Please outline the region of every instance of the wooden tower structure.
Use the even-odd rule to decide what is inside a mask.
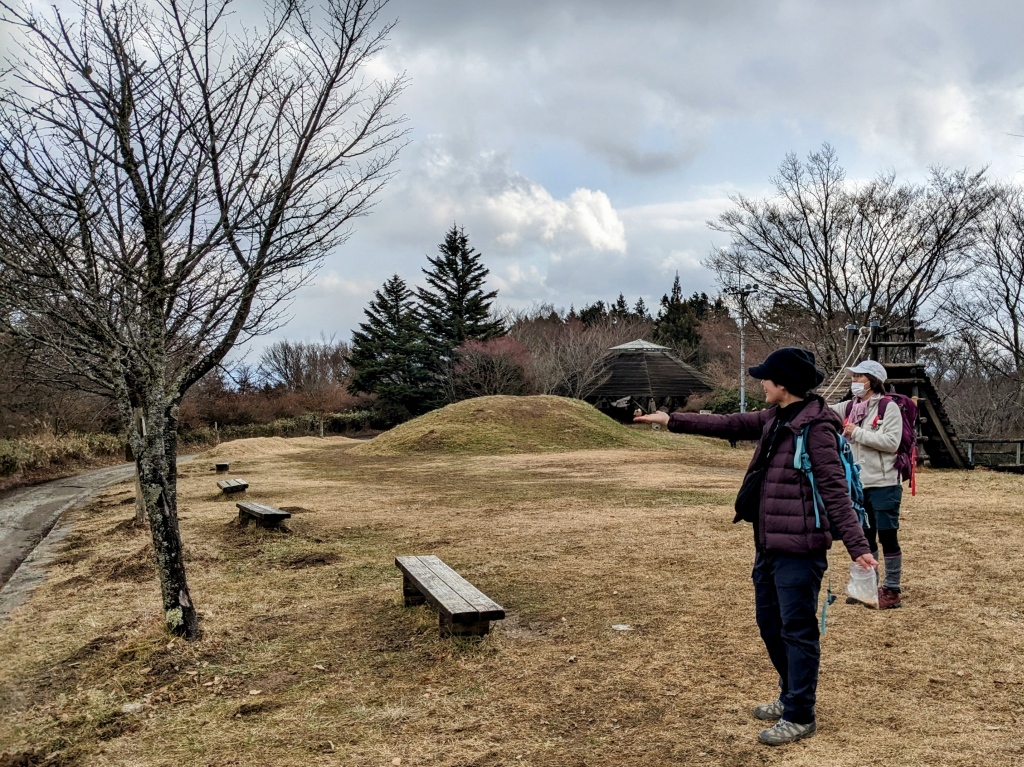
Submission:
[[[847,327],[846,345],[847,359],[851,365],[866,357],[879,362],[885,367],[889,377],[886,385],[893,391],[916,399],[919,410],[918,426],[918,460],[927,460],[933,468],[972,469],[973,463],[966,448],[961,442],[918,353],[929,343],[918,339],[916,323],[912,322],[906,327],[883,327],[877,322],[871,322],[868,328],[859,328],[853,324]],[[823,394],[830,402],[839,401],[847,389],[838,384],[846,381],[846,368],[838,371],[835,380],[824,389]]]

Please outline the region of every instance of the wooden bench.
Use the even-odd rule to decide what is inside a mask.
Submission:
[[[221,473],[228,472],[230,464],[225,462],[215,463],[215,469],[217,473]]]
[[[223,493],[230,494],[245,492],[248,488],[248,484],[244,479],[238,478],[219,481],[217,484]]]
[[[503,608],[485,595],[437,557],[432,556],[406,556],[396,558],[395,564],[403,573],[403,593],[406,606],[422,604],[427,600],[438,609],[441,636],[483,636],[488,633],[490,621],[504,619],[505,615]]]
[[[250,521],[255,521],[257,527],[268,528],[276,528],[285,520],[291,518],[292,514],[263,504],[252,502],[240,502],[236,504],[239,510],[239,523],[241,527],[246,527]]]

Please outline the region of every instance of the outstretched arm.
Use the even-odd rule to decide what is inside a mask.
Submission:
[[[641,415],[639,410],[633,421],[643,423],[657,423],[675,433],[689,433],[732,440],[756,440],[760,438],[765,424],[774,414],[774,409],[750,413],[727,415],[676,413],[669,415],[660,411],[647,415]]]

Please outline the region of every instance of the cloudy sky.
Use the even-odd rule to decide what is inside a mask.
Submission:
[[[714,276],[700,266],[710,249],[725,242],[705,224],[729,206],[729,194],[768,195],[770,177],[788,151],[802,155],[831,142],[851,178],[866,178],[890,168],[904,178],[923,179],[930,165],[987,167],[994,178],[1021,181],[1024,156],[1024,109],[1024,48],[1017,39],[1024,26],[1024,4],[1003,1],[903,0],[469,0],[390,0],[390,14],[400,20],[388,48],[373,64],[373,76],[406,72],[410,82],[398,106],[407,118],[411,142],[401,154],[400,170],[369,217],[355,221],[355,233],[296,297],[290,322],[270,338],[311,339],[323,332],[347,340],[376,288],[394,272],[415,284],[448,227],[457,222],[483,256],[502,305],[520,307],[547,302],[565,308],[623,295],[632,303],[640,296],[653,308],[678,271],[685,290],[715,290]],[[239,0],[244,13],[257,0]]]
[[[996,178],[1019,180],[1024,161],[1024,129],[1023,6],[1008,2],[928,2],[912,0],[717,0],[518,0],[511,2],[392,0],[390,10],[400,21],[387,52],[374,66],[377,73],[407,72],[410,82],[399,107],[408,118],[412,141],[401,156],[400,171],[369,218],[357,221],[355,233],[296,299],[292,320],[276,336],[311,339],[322,330],[347,339],[376,287],[395,272],[414,284],[451,223],[462,225],[488,267],[501,304],[518,307],[547,302],[563,308],[624,295],[654,307],[678,270],[685,290],[715,290],[714,277],[700,265],[711,248],[725,243],[705,223],[729,206],[729,194],[767,195],[770,177],[788,151],[804,156],[829,141],[852,179],[893,168],[903,178],[922,179],[931,165],[987,167]]]

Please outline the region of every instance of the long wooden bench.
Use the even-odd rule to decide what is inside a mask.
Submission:
[[[403,574],[403,593],[406,606],[421,604],[428,601],[438,609],[441,636],[482,636],[488,634],[490,621],[505,619],[504,609],[476,588],[436,556],[424,556],[406,556],[396,558],[395,563]]]
[[[246,527],[250,521],[255,521],[257,527],[268,528],[276,528],[285,520],[291,518],[292,514],[263,504],[252,502],[239,502],[235,504],[239,510],[239,523],[241,527]]]
[[[217,484],[221,491],[226,494],[231,494],[245,492],[248,487],[248,483],[243,479],[237,478],[219,481]]]

